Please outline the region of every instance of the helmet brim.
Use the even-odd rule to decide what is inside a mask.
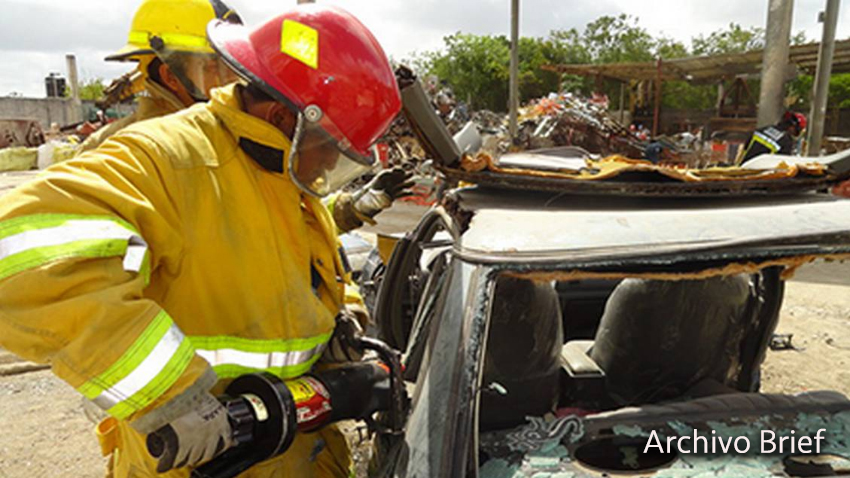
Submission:
[[[155,54],[155,51],[149,48],[140,48],[135,45],[128,44],[116,52],[110,55],[105,57],[105,61],[127,62],[128,61],[138,61],[138,56],[151,55]]]

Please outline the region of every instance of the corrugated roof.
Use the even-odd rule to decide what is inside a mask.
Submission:
[[[756,74],[761,70],[763,49],[744,53],[662,60],[662,76],[664,80],[684,80],[696,82],[705,81],[745,74]],[[544,69],[557,72],[589,76],[601,76],[622,81],[656,79],[658,74],[656,61],[648,62],[632,62],[605,64],[545,65]],[[818,58],[819,42],[803,45],[791,46],[789,55],[790,63],[795,65],[802,71],[809,74],[814,74]],[[850,40],[836,41],[832,69],[833,73],[843,73],[850,72]]]

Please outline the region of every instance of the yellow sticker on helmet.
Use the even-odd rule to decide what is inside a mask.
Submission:
[[[292,20],[283,20],[281,39],[281,51],[300,61],[314,69],[318,69],[318,31],[308,26]]]

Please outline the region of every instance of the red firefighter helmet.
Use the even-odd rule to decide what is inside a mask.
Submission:
[[[806,116],[798,112],[786,111],[782,119],[788,122],[797,126],[799,131],[805,130],[807,125],[807,121]]]
[[[400,95],[392,69],[380,45],[368,29],[351,14],[339,8],[313,4],[306,4],[295,7],[252,30],[220,21],[210,22],[207,35],[213,47],[234,70],[247,81],[259,87],[273,98],[289,107],[298,117],[292,150],[288,161],[289,173],[300,186],[312,194],[323,196],[362,174],[375,161],[368,150],[386,130],[401,108]],[[338,154],[318,168],[303,150],[309,145],[314,152],[319,145],[326,150],[332,144]]]

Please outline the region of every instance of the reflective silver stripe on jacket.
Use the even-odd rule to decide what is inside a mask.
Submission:
[[[195,352],[213,366],[228,365],[236,365],[260,370],[278,367],[289,367],[306,363],[322,353],[326,344],[322,343],[308,350],[298,351],[261,353],[257,352],[249,352],[228,348],[213,350],[196,349]]]
[[[92,401],[105,410],[107,410],[131,397],[153,381],[166,367],[177,352],[185,337],[176,324],[172,324],[154,348],[142,362],[130,373],[120,381],[108,389],[104,391],[97,397]]]
[[[148,247],[146,242],[134,231],[128,229],[113,221],[100,219],[96,220],[68,220],[59,226],[28,230],[0,239],[0,261],[17,254],[24,254],[41,248],[59,246],[87,240],[124,240],[128,242],[123,264],[125,270],[135,272],[140,271]]]

